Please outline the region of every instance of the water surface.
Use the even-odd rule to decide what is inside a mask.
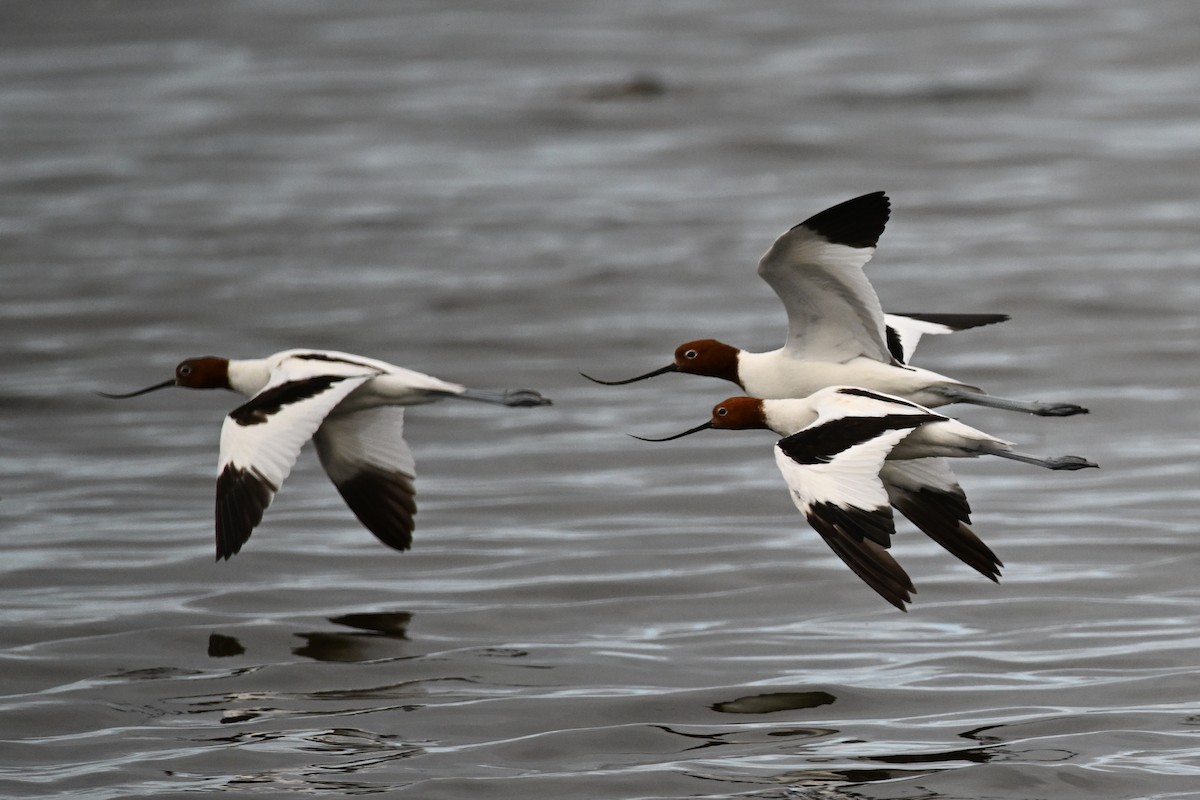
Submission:
[[[383,794],[402,797],[1200,798],[1197,364],[1197,22],[1194,3],[806,3],[498,3],[140,2],[10,2],[0,12],[0,230],[5,381],[0,397],[0,621],[0,795],[66,798]],[[760,350],[779,345],[783,316],[752,267],[776,234],[825,206],[877,188],[891,193],[895,211],[869,273],[889,310],[1008,312],[1011,323],[925,343],[918,362],[1008,396],[1079,401],[1093,414],[1056,421],[967,408],[961,417],[1036,452],[1086,454],[1103,469],[1066,475],[984,460],[955,467],[975,507],[975,528],[1006,562],[1002,583],[993,586],[902,523],[895,550],[920,590],[909,614],[893,611],[854,578],[795,513],[770,458],[770,435],[718,433],[655,446],[628,439],[691,427],[736,387],[679,375],[625,387],[596,387],[577,375],[629,376],[666,363],[676,343],[706,334]],[[220,419],[237,400],[221,393],[165,392],[119,403],[93,396],[161,381],[185,355],[257,356],[301,345],[350,350],[481,387],[532,386],[555,398],[553,408],[528,410],[448,403],[411,410],[406,428],[418,461],[418,538],[411,553],[390,553],[360,529],[308,451],[242,554],[213,563],[212,486]]]

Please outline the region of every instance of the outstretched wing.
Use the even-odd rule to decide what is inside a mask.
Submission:
[[[376,373],[341,369],[334,373],[307,368],[297,369],[286,363],[274,372],[266,388],[227,415],[222,427],[216,496],[216,551],[218,559],[228,559],[241,549],[291,470],[303,445],[311,438],[331,411],[348,395]]]
[[[971,510],[966,496],[944,458],[923,458],[910,460],[886,461],[880,473],[889,502],[923,532],[957,558],[992,581],[998,581],[1003,563],[994,553],[969,527]]]
[[[785,349],[790,355],[803,360],[843,362],[858,356],[866,356],[889,364],[892,359],[885,340],[884,315],[877,296],[862,269],[871,258],[890,214],[890,203],[884,192],[875,192],[836,205],[809,218],[778,238],[760,260],[758,274],[771,286],[786,308],[789,324]]]
[[[887,552],[895,528],[889,498],[879,474],[889,452],[915,428],[932,418],[921,414],[891,414],[882,416],[821,418],[798,433],[780,440],[775,447],[776,462],[788,486],[794,503],[829,546],[859,577],[891,604],[902,610],[915,592],[910,577]]]
[[[404,408],[385,406],[329,417],[316,433],[314,441],[322,464],[347,504],[362,524],[387,546],[405,551],[411,546],[416,508],[414,496],[415,461],[403,434]]]
[[[886,343],[893,358],[904,365],[909,362],[922,336],[926,334],[942,335],[977,327],[1003,322],[1009,319],[1008,314],[970,313],[930,313],[884,314]]]

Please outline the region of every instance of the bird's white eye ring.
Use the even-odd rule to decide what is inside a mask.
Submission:
[[[726,416],[728,412],[725,407],[719,407],[716,412],[718,416]]]
[[[180,377],[187,377],[191,374],[192,370],[192,366],[184,364],[186,365],[181,365],[178,369],[178,373]]]
[[[690,349],[684,353],[684,357],[688,359],[694,359],[698,356],[698,352],[694,349]]]

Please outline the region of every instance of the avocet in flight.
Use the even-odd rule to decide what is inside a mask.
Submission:
[[[415,511],[415,460],[403,435],[404,407],[455,398],[522,407],[549,405],[550,401],[533,390],[480,391],[377,360],[339,352],[294,349],[257,359],[237,360],[211,356],[185,359],[177,366],[171,379],[134,392],[102,396],[124,399],[171,386],[201,389],[228,389],[250,397],[227,415],[222,426],[216,495],[216,558],[226,560],[241,550],[294,465],[304,444],[312,438],[324,469],[360,522],[387,546],[404,551],[411,546]]]
[[[806,397],[823,388],[838,385],[858,386],[904,398],[930,408],[959,402],[1048,416],[1068,416],[1088,412],[1076,404],[1020,401],[989,395],[978,387],[906,363],[915,343],[910,332],[911,347],[902,346],[906,317],[885,314],[862,268],[871,259],[890,214],[890,203],[884,192],[874,192],[840,203],[803,221],[777,239],[759,262],[758,273],[778,295],[788,316],[788,332],[784,347],[768,352],[750,352],[710,338],[680,344],[671,364],[633,378],[614,381],[589,380],[610,385],[632,383],[672,371],[721,378],[738,384],[748,395],[768,399]],[[1004,315],[986,315],[974,324],[1000,321]]]
[[[828,545],[861,579],[891,604],[904,611],[915,589],[909,576],[888,551],[894,531],[893,506],[959,559],[996,582],[1001,562],[970,528],[970,506],[945,459],[992,455],[1056,470],[1077,470],[1098,465],[1078,456],[1043,458],[1018,452],[1007,442],[904,399],[856,387],[827,387],[803,399],[764,399],[736,396],[714,406],[710,421],[673,436],[647,441],[667,441],[708,429],[769,429],[783,437],[775,444],[775,458],[794,503]]]

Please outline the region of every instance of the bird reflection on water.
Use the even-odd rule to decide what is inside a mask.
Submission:
[[[328,618],[331,623],[356,629],[361,632],[311,632],[294,634],[305,640],[305,644],[292,650],[293,654],[319,661],[349,663],[375,660],[385,658],[403,656],[395,651],[394,642],[407,640],[407,629],[413,615],[407,612],[379,612],[375,613],[356,613]]]

